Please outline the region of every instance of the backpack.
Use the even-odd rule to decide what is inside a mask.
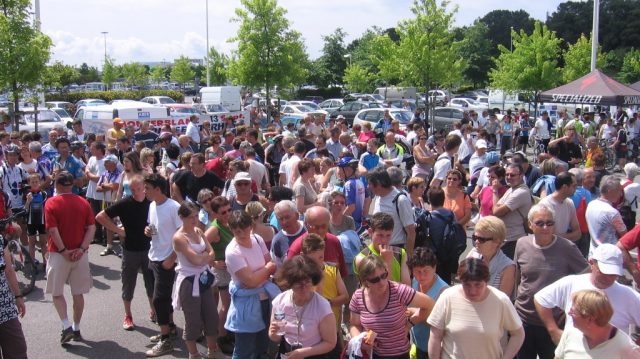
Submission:
[[[398,194],[396,194],[396,195],[392,201],[392,203],[395,205],[397,216],[398,214],[398,218],[401,218],[401,215],[399,211],[399,197],[405,195],[403,196],[407,196],[407,194],[403,191],[399,190]],[[407,234],[406,229],[403,227],[402,228],[403,231],[406,237]]]
[[[547,196],[555,192],[555,176],[547,175],[543,175],[537,179],[531,188],[531,192],[533,196],[541,197],[540,196],[543,187],[545,189]]]
[[[433,210],[431,213],[431,219],[436,218],[445,224],[442,238],[434,236],[430,237],[431,246],[435,253],[440,263],[458,261],[460,255],[466,250],[467,244],[466,231],[461,225],[456,222],[454,216],[447,218],[438,212]]]
[[[429,241],[431,241],[430,226],[431,217],[431,213],[424,209],[419,208],[415,208],[414,210],[416,222],[416,230],[415,247],[423,247],[427,246]]]
[[[580,201],[578,206],[576,209],[576,213],[578,220],[580,229],[582,234],[586,234],[589,233],[588,225],[586,219],[586,211],[587,207],[586,198],[581,196]]]

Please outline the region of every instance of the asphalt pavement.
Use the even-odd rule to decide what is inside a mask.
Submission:
[[[44,293],[45,281],[43,275],[39,274],[35,289],[28,295],[26,301],[27,313],[21,320],[28,348],[28,357],[37,359],[44,358],[50,359],[65,358],[114,358],[118,359],[131,358],[145,358],[144,352],[152,347],[148,338],[159,333],[159,327],[149,320],[149,307],[141,274],[139,275],[132,305],[132,310],[135,327],[134,331],[125,331],[122,327],[124,312],[121,297],[121,278],[120,273],[121,259],[113,255],[102,257],[98,254],[105,248],[100,245],[92,244],[90,250],[91,272],[93,276],[93,288],[85,297],[85,308],[81,324],[81,332],[84,340],[80,342],[71,341],[69,345],[61,346],[59,341],[62,328],[54,307],[51,296]],[[162,356],[168,358],[189,358],[183,339],[175,339],[174,343],[175,349],[172,355]],[[183,312],[176,312],[173,317],[181,335],[184,324]],[[72,317],[70,292],[67,286],[65,295],[67,302],[70,321]],[[199,350],[206,353],[206,347],[198,343]],[[216,358],[229,358],[219,352]],[[39,252],[36,257],[41,258]]]

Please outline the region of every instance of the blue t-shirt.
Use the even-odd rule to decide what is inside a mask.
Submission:
[[[525,119],[521,119],[519,123],[520,123],[520,136],[523,137],[528,137],[529,135],[529,130],[531,126],[530,125],[529,121]]]
[[[361,156],[363,168],[364,166],[367,171],[369,171],[378,166],[380,161],[380,156],[375,153],[366,152]],[[362,176],[361,179],[363,182],[366,189],[367,185],[366,176]]]
[[[365,198],[366,198],[366,188],[364,184],[360,179],[356,178],[351,178],[345,183],[344,190],[345,195],[346,199],[346,206],[351,206],[349,205],[355,204],[355,208],[351,215],[355,222],[357,228],[359,228],[362,221]]]
[[[581,199],[584,197],[585,199],[586,205],[587,203],[588,205],[592,198],[591,192],[583,187],[582,188],[581,186],[576,188],[576,190],[574,194],[571,198],[573,202],[576,209],[579,207]]]
[[[411,337],[413,344],[423,352],[427,352],[428,342],[429,341],[430,329],[426,322],[422,322],[417,324],[411,328]],[[435,301],[437,300],[442,290],[448,288],[449,286],[446,282],[437,275],[434,283],[428,292],[424,293]],[[417,281],[413,278],[412,284],[412,288],[416,290],[416,291],[420,291],[419,285]]]

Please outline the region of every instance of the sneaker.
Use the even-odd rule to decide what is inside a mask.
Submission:
[[[178,337],[177,332],[177,327],[175,326],[171,326],[170,329],[169,339],[175,339]],[[157,335],[152,336],[149,338],[151,343],[157,343],[161,341],[162,336],[161,334],[157,334]]]
[[[123,329],[129,331],[133,330],[134,328],[134,324],[131,316],[125,315],[123,323]]]
[[[225,337],[218,337],[217,340],[218,347],[222,353],[229,355],[231,355],[232,354],[234,349],[234,345],[228,336],[223,336]]]
[[[73,340],[76,341],[82,341],[83,339],[82,335],[81,334],[80,330],[76,330],[78,331],[73,331]]]
[[[62,330],[61,334],[60,343],[63,344],[67,343],[73,339],[74,339],[74,333],[71,327],[65,328],[67,329]]]
[[[116,254],[113,248],[107,248],[101,252],[100,255],[101,256],[114,255]]]
[[[198,352],[199,353],[193,354],[190,353],[188,357],[190,359],[203,359],[205,358],[202,354]]]
[[[166,339],[168,340],[162,340],[157,342],[155,346],[146,352],[146,357],[156,357],[171,353],[174,349],[170,339]]]
[[[215,353],[219,351],[218,350],[216,347],[216,349],[212,351],[210,350],[207,351],[207,356],[203,355],[203,358],[210,359],[215,359],[216,357]]]

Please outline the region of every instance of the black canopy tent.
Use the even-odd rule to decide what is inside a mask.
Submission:
[[[639,81],[635,83],[630,85],[630,87],[638,91],[640,91],[640,81]]]
[[[578,104],[585,104],[611,106],[627,106],[640,104],[640,91],[620,83],[604,74],[597,69],[578,79],[554,89],[548,90],[540,93],[538,97],[539,102],[567,103]]]

